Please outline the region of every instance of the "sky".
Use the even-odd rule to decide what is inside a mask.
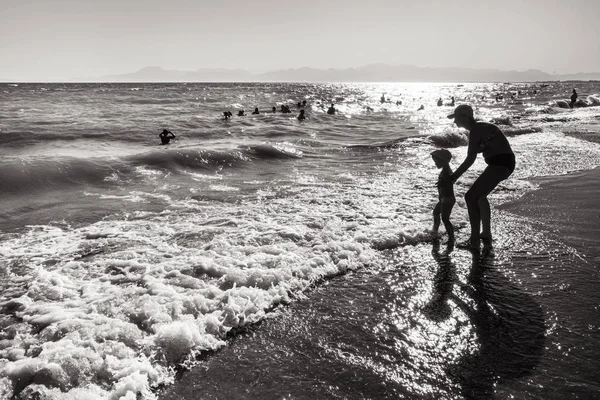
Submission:
[[[238,68],[258,72],[287,68],[347,68],[379,63],[395,65],[406,64],[428,67],[492,68],[506,70],[538,69],[551,73],[600,72],[600,0],[301,0],[88,0],[0,0],[0,80],[55,81],[133,72],[149,65],[178,70],[196,70],[202,68]]]

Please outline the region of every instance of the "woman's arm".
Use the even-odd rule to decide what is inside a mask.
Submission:
[[[456,182],[462,175],[475,161],[477,157],[477,150],[479,145],[477,139],[473,133],[469,133],[469,140],[467,156],[463,162],[456,170],[451,177],[453,182]]]

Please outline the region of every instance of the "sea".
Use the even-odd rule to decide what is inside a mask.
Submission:
[[[600,166],[600,144],[588,139],[600,133],[600,82],[539,82],[523,83],[0,83],[0,399],[160,399],[177,387],[193,398],[457,399],[480,398],[599,398],[600,324],[598,286],[583,286],[577,325],[564,310],[570,300],[555,301],[554,292],[568,293],[572,280],[598,280],[598,265],[586,260],[586,250],[553,238],[525,218],[494,210],[497,205],[514,200],[539,187],[541,181]],[[450,149],[454,170],[466,156],[467,134],[449,120],[451,96],[459,104],[471,104],[478,119],[496,123],[508,137],[517,159],[517,170],[491,194],[496,253],[475,254],[449,246],[442,227],[442,242],[431,241],[432,211],[437,201],[437,170],[429,154],[440,146]],[[460,240],[468,236],[468,219],[463,194],[485,166],[481,156],[456,185],[457,203],[451,216]],[[541,285],[536,273],[520,273],[517,265],[531,262],[555,274]],[[159,134],[165,128],[177,136],[167,145],[161,145]],[[573,87],[580,93],[576,108],[567,106]],[[494,295],[482,293],[490,287],[509,288]],[[196,371],[205,371],[205,377],[186,381]],[[282,104],[290,105],[291,114],[279,113]],[[228,121],[223,118],[224,110],[234,113]],[[494,276],[486,283],[481,270]],[[295,118],[304,108],[306,121]],[[233,357],[243,351],[255,357]],[[334,103],[336,115],[325,112]],[[552,350],[561,356],[544,358]],[[318,314],[319,324],[307,323]],[[236,374],[245,378],[231,383]]]

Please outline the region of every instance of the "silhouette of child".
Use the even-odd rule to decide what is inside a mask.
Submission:
[[[454,240],[454,228],[450,221],[450,215],[455,202],[455,197],[453,187],[453,182],[451,177],[453,172],[449,165],[452,155],[447,149],[439,149],[432,152],[431,155],[437,168],[441,168],[442,170],[438,178],[436,185],[438,189],[438,196],[439,200],[434,209],[433,214],[434,221],[433,230],[434,235],[437,235],[440,223],[440,215],[448,234],[449,240]]]

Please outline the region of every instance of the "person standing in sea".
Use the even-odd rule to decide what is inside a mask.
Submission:
[[[576,89],[573,89],[571,97],[571,101],[570,106],[572,108],[574,108],[574,106],[577,100],[578,96]]]
[[[465,195],[471,229],[471,236],[466,242],[459,244],[459,247],[466,247],[472,249],[479,249],[481,239],[486,244],[491,244],[492,239],[491,232],[491,215],[489,203],[487,197],[496,187],[500,182],[508,178],[515,169],[515,156],[506,137],[496,125],[485,122],[479,122],[474,119],[473,110],[469,105],[463,104],[456,107],[453,113],[448,115],[448,119],[453,119],[458,127],[467,129],[469,133],[469,139],[467,156],[463,162],[450,177],[454,183],[469,169],[476,159],[478,153],[483,153],[485,161],[488,165],[472,185]]]

